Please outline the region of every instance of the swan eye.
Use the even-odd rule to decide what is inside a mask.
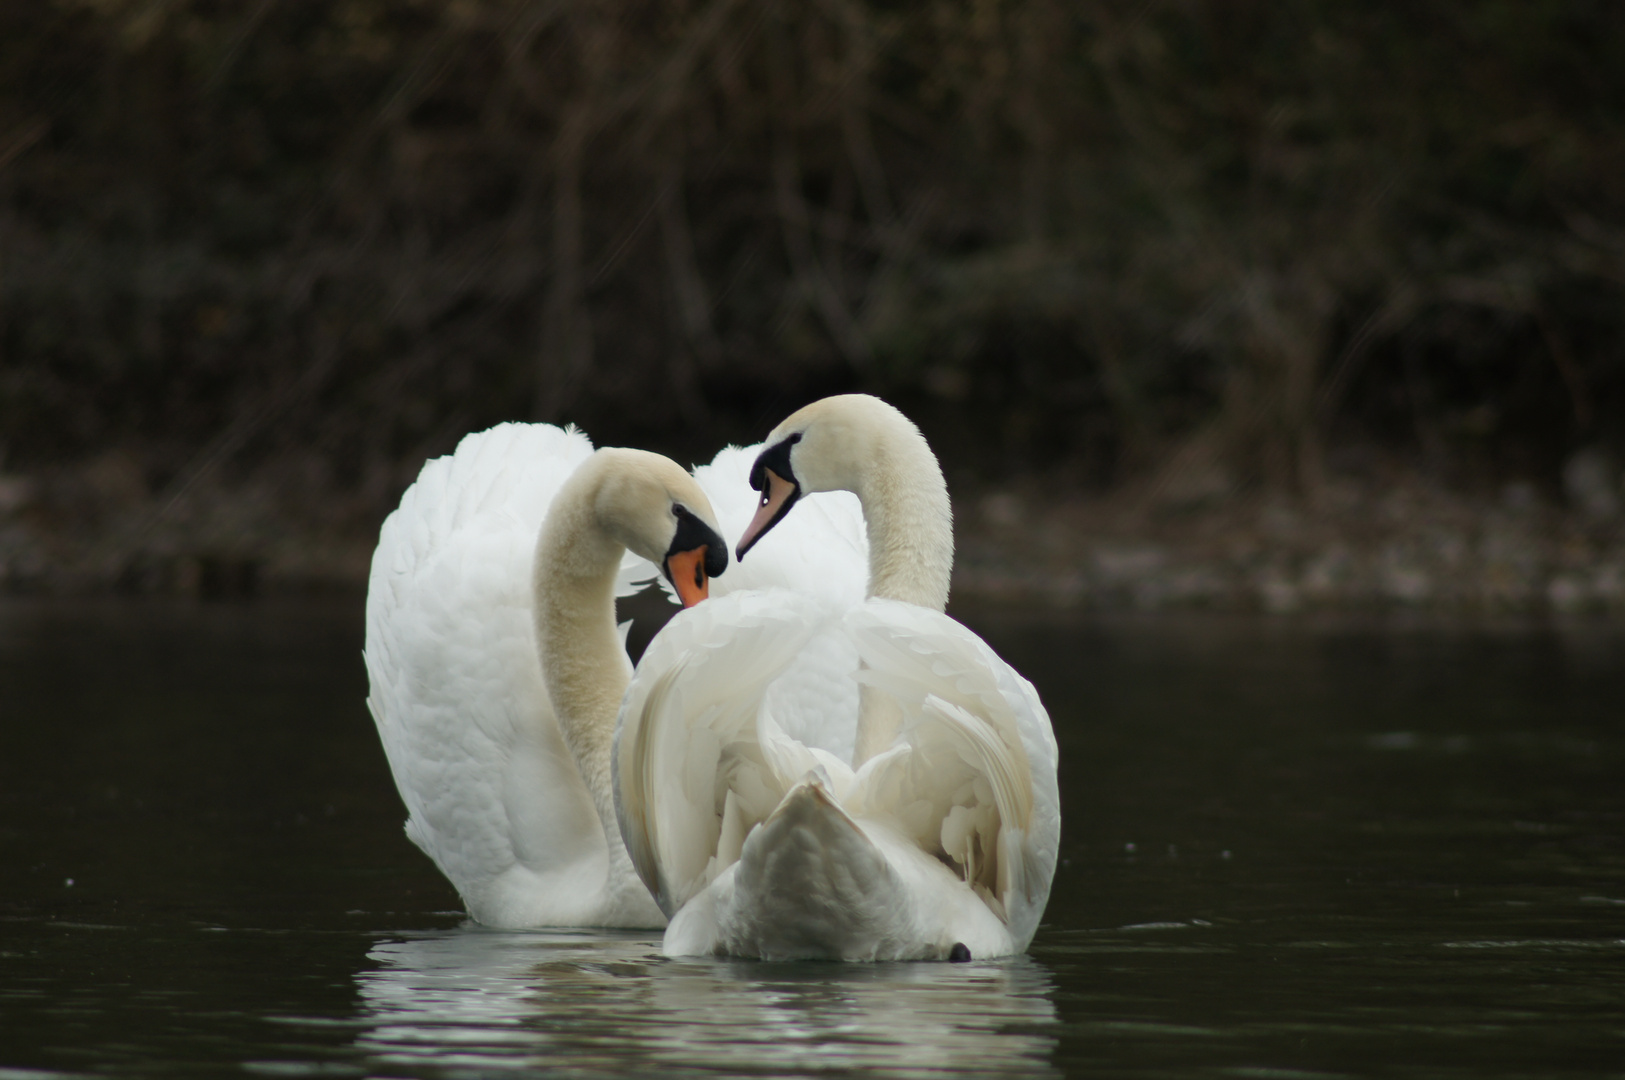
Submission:
[[[752,488],[764,492],[764,506],[769,486],[767,481],[766,470],[770,469],[781,477],[794,481],[794,475],[790,461],[791,448],[802,440],[802,434],[798,432],[790,435],[773,446],[762,451],[753,464],[748,476],[748,482]]]

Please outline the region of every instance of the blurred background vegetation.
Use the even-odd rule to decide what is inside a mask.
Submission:
[[[0,473],[35,476],[92,463],[89,499],[175,504],[198,484],[254,483],[291,512],[319,503],[339,527],[373,527],[427,456],[448,451],[461,434],[507,418],[576,421],[601,443],[644,445],[702,461],[725,441],[751,442],[804,399],[853,388],[884,394],[917,416],[961,482],[995,484],[1019,478],[1083,489],[1272,491],[1312,501],[1333,476],[1368,477],[1397,461],[1454,490],[1496,491],[1510,479],[1553,488],[1576,450],[1625,446],[1625,15],[1609,0],[1166,0],[15,0],[0,6]]]

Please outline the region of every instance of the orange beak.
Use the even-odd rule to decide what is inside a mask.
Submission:
[[[708,580],[705,568],[705,558],[709,545],[702,545],[694,549],[670,555],[666,560],[667,571],[684,608],[691,607],[708,598]]]
[[[744,531],[736,548],[736,557],[742,559],[745,553],[774,525],[787,509],[785,504],[797,490],[797,485],[780,477],[770,469],[765,469],[766,488],[763,492],[758,510]]]

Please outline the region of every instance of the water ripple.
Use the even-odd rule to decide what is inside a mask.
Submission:
[[[891,1076],[1049,1074],[1055,1016],[1050,977],[1027,959],[962,965],[910,964],[841,965],[662,959],[655,937],[552,932],[508,933],[469,928],[378,943],[368,956],[378,967],[357,975],[367,1020],[356,1047],[377,1064],[507,1071],[540,1067],[590,1069],[601,1067],[681,1073],[777,1074],[860,1068]]]

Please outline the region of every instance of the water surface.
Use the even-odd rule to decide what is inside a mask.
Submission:
[[[1063,755],[1064,855],[1045,922],[1027,958],[966,964],[848,965],[661,960],[656,934],[502,933],[466,925],[454,893],[401,834],[402,812],[365,710],[357,600],[211,605],[10,600],[0,604],[0,1079],[67,1076],[499,1076],[529,1073],[796,1076],[1625,1076],[1625,632],[1605,625],[1322,623],[1228,618],[1087,619],[972,611],[961,614],[1038,685],[1054,717]]]

